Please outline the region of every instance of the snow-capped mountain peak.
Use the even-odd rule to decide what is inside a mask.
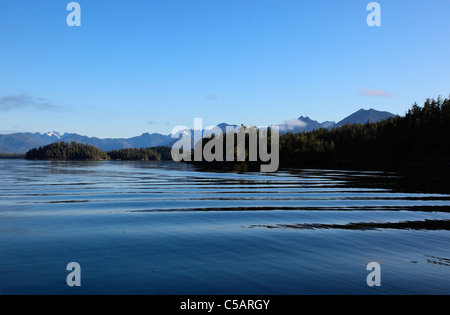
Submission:
[[[55,137],[59,139],[61,139],[61,134],[59,132],[53,131],[52,132],[48,132],[43,135],[50,137]]]

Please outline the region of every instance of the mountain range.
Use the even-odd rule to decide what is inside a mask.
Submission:
[[[298,133],[306,131],[306,132],[315,130],[323,128],[330,129],[343,126],[347,124],[364,124],[368,122],[372,123],[377,122],[391,118],[397,116],[391,113],[379,111],[372,109],[366,110],[362,109],[347,117],[337,123],[333,121],[328,121],[321,123],[317,121],[313,120],[308,117],[304,117],[302,116],[297,119],[290,120],[281,125],[280,126],[280,132],[285,133],[289,132]]]
[[[45,146],[55,142],[76,142],[88,144],[95,146],[105,151],[117,150],[131,148],[153,147],[160,146],[170,146],[177,140],[168,135],[164,135],[156,133],[151,134],[145,133],[140,136],[130,138],[108,139],[102,139],[94,137],[89,137],[71,133],[61,134],[57,132],[49,132],[44,134],[38,133],[19,133],[4,135],[0,135],[0,153],[17,153],[22,154],[33,148]],[[293,132],[296,133],[324,128],[330,129],[348,124],[372,122],[376,122],[396,116],[388,112],[381,112],[373,109],[367,110],[361,109],[337,123],[328,121],[320,123],[307,117],[302,116],[297,119],[289,120],[283,124],[279,125],[281,133]],[[224,131],[227,124],[221,124],[217,126]]]

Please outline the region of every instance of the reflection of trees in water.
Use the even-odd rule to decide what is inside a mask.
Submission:
[[[319,229],[329,229],[352,230],[374,230],[387,229],[410,230],[445,230],[450,231],[450,220],[426,220],[422,221],[391,222],[375,223],[371,222],[340,224],[288,224],[266,225],[253,225],[248,227],[251,228],[288,229],[308,229],[312,230]],[[450,259],[446,262],[450,264]]]
[[[427,257],[427,262],[431,264],[446,266],[450,266],[450,259],[443,258],[427,255],[424,256]]]

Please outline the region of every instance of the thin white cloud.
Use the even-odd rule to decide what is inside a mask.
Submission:
[[[217,101],[219,100],[218,97],[212,94],[208,95],[204,98],[208,101]]]
[[[308,124],[305,122],[298,119],[291,119],[293,120],[286,121],[284,124],[288,131],[289,130],[293,130],[297,128],[303,128],[307,127]]]
[[[146,122],[148,123],[146,124],[151,125],[160,125],[169,126],[172,124],[168,121],[164,122],[164,123],[153,120],[150,120]]]
[[[30,108],[36,109],[44,111],[49,111],[56,112],[61,110],[62,108],[61,106],[53,104],[45,98],[38,98],[28,95],[23,94],[17,95],[5,96],[0,98],[0,112],[6,112]]]
[[[18,129],[13,129],[9,130],[0,130],[0,135],[9,134],[15,133],[19,133],[22,132]]]
[[[360,93],[362,96],[371,97],[395,97],[396,95],[396,94],[384,91],[385,90],[377,89],[371,89],[367,87],[360,89]]]

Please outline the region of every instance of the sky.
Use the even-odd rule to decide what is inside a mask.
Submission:
[[[0,133],[59,131],[105,138],[127,138],[147,132],[169,134],[174,127],[180,125],[193,126],[195,117],[203,118],[204,126],[222,123],[262,126],[279,124],[304,115],[319,121],[338,121],[363,107],[404,115],[415,101],[420,105],[428,98],[447,97],[450,93],[450,2],[446,0],[378,0],[381,8],[381,26],[368,27],[367,21],[369,0],[143,0],[78,0],[81,10],[81,27],[69,27],[66,21],[68,0],[2,0],[0,4]]]

